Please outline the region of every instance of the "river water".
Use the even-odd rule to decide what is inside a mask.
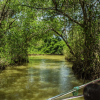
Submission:
[[[47,55],[43,56],[30,56],[29,59],[30,63],[22,65],[23,66],[8,67],[3,71],[0,74],[0,100],[47,100],[47,99],[62,93],[70,90],[74,88],[72,87],[78,86],[83,84],[84,83],[80,80],[76,79],[76,78],[73,73],[71,68],[72,66],[72,64],[68,62],[65,61],[64,56],[52,55]],[[83,100],[83,98],[79,98],[77,99],[72,99],[75,100]],[[82,90],[79,92],[82,93]]]

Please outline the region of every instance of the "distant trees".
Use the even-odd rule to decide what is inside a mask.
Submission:
[[[63,54],[63,49],[65,48],[63,48],[65,44],[61,38],[57,36],[53,37],[55,36],[48,36],[50,37],[46,37],[39,42],[37,42],[37,44],[35,46],[31,44],[29,48],[29,53],[34,54],[34,53],[37,54]],[[33,52],[32,53],[32,51],[33,51]]]
[[[44,45],[42,47],[42,51],[46,54],[63,54],[63,48],[64,44],[60,37],[56,36],[55,38],[53,37],[44,39]]]

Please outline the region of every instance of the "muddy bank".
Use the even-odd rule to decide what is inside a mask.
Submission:
[[[22,59],[21,60],[19,59],[20,60],[12,59],[10,60],[10,58],[9,59],[6,59],[6,58],[0,58],[0,70],[4,70],[5,68],[9,66],[17,66],[17,65],[23,65],[24,63],[29,63],[29,60],[28,59],[26,60],[26,59]],[[11,61],[12,60],[12,61]]]
[[[65,57],[65,60],[69,62],[72,62],[73,63],[72,68],[74,74],[74,76],[75,74],[78,79],[87,80],[92,80],[96,79],[100,77],[100,72],[98,72],[94,71],[93,67],[92,67],[87,64],[86,63],[85,61],[77,59],[77,60],[74,58],[73,58],[69,57],[71,58]],[[99,70],[100,70],[100,69],[99,68]]]
[[[4,70],[6,67],[10,65],[8,59],[4,58],[0,58],[0,70]]]

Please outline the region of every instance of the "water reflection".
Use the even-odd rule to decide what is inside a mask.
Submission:
[[[67,64],[64,60],[64,56],[43,56],[39,57],[35,56],[37,57],[30,57],[30,62],[28,65],[24,66],[18,66],[13,68],[8,67],[6,71],[5,69],[0,75],[0,80],[1,78],[0,85],[0,98],[3,98],[1,100],[46,100],[51,97],[57,95],[61,93],[69,90],[73,88],[74,86],[82,84],[80,81],[75,78],[72,72],[71,67],[72,64]]]
[[[29,68],[28,73],[29,78],[28,76],[27,78],[28,82],[33,83],[34,79],[33,75],[34,77],[34,69],[33,68]]]
[[[61,93],[66,92],[64,91],[69,90],[70,86],[69,84],[69,80],[67,76],[69,75],[69,71],[68,68],[64,67],[61,67],[60,70],[60,77],[59,82],[60,80],[59,84],[60,82]]]

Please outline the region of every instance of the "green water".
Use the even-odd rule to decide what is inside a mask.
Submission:
[[[47,100],[47,99],[64,92],[68,91],[74,87],[83,84],[81,80],[76,79],[76,78],[73,74],[71,67],[72,67],[72,64],[65,61],[64,56],[55,56],[51,55],[47,56],[46,55],[44,56],[31,56],[29,57],[30,61],[30,63],[21,66],[11,67],[7,67],[6,70],[2,71],[2,73],[0,73],[0,100]],[[84,100],[81,98],[77,98],[79,99],[74,99],[77,100]]]

